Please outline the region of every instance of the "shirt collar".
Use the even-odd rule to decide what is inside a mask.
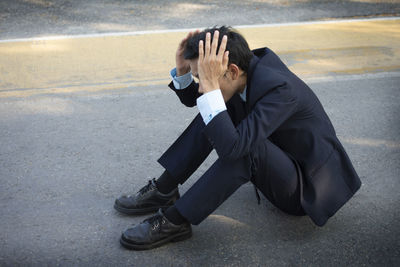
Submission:
[[[247,85],[246,85],[242,93],[239,94],[243,101],[246,102],[246,97]]]

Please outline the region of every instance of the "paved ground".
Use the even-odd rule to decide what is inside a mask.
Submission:
[[[52,38],[13,40],[0,40],[0,72],[2,76],[0,83],[1,92],[0,97],[24,97],[33,95],[50,93],[95,92],[107,90],[111,93],[116,89],[166,84],[170,82],[169,71],[175,64],[174,56],[177,44],[188,32],[184,31],[169,31],[145,33],[135,32],[128,35],[120,34]],[[292,70],[303,78],[313,78],[341,74],[361,74],[400,70],[400,18],[353,21],[319,22],[285,25],[243,27],[238,29],[249,42],[251,48],[268,46],[279,54]]]
[[[142,252],[125,251],[117,242],[121,231],[130,224],[140,222],[144,217],[132,218],[120,215],[112,209],[114,198],[124,192],[136,190],[145,180],[161,173],[161,167],[154,162],[193,117],[197,110],[181,107],[175,96],[163,87],[159,86],[103,95],[71,96],[44,95],[21,99],[1,99],[0,110],[1,157],[0,240],[0,265],[59,265],[184,266],[217,265],[250,266],[312,265],[317,266],[398,266],[400,259],[399,240],[400,198],[398,193],[399,183],[400,149],[398,112],[400,72],[385,76],[355,76],[348,80],[339,80],[310,83],[323,102],[363,182],[363,186],[353,199],[322,228],[315,227],[308,218],[297,218],[285,215],[264,200],[258,207],[251,185],[245,185],[200,226],[194,228],[194,235],[192,239],[150,251]],[[213,161],[213,155],[181,190],[185,191]]]
[[[1,0],[0,5],[0,38],[4,39],[39,36],[91,33],[136,31],[140,30],[188,28],[198,27],[202,28],[214,25],[249,25],[270,23],[304,21],[341,18],[388,16],[396,16],[400,14],[400,0],[233,0],[227,1],[205,0],[143,0],[137,1],[115,0],[111,1],[105,0],[78,1],[60,0]]]
[[[182,32],[142,35],[50,40],[2,41],[0,47],[0,266],[93,266],[210,266],[399,266],[400,262],[400,197],[399,191],[400,161],[400,106],[400,21],[392,20],[322,24],[281,26],[241,29],[253,47],[267,45],[275,49],[295,72],[306,80],[322,101],[364,185],[355,197],[321,228],[314,226],[309,219],[285,215],[265,200],[258,207],[251,185],[245,185],[198,227],[194,227],[193,239],[149,251],[135,252],[122,249],[118,242],[120,232],[132,223],[138,223],[146,217],[121,216],[111,208],[115,197],[124,192],[132,192],[163,170],[155,161],[192,119],[198,110],[184,108],[164,84],[168,78],[164,73],[170,66],[174,56],[159,58],[156,53],[150,58],[152,69],[143,64],[146,50],[136,50],[139,45],[162,44],[165,53],[170,54]],[[30,29],[23,23],[33,18],[31,10],[40,11],[47,5],[52,10],[63,9],[88,12],[87,6],[100,2],[84,2],[76,9],[76,2],[62,1],[27,0],[21,1],[1,1],[0,14],[5,14],[2,4],[6,2],[8,10],[17,5],[16,22],[0,33],[0,39],[29,37],[51,32],[59,26],[35,21]],[[290,2],[277,1],[256,1],[259,8],[281,8],[286,17],[275,17],[276,21],[289,20],[286,12],[341,6],[353,15],[365,15],[397,11],[398,4],[385,1],[301,1],[295,9]],[[76,27],[76,17],[66,24],[67,33],[81,33],[86,26],[91,32],[100,32],[88,22]],[[182,193],[207,169],[217,156],[213,154],[181,189]],[[158,28],[156,24],[146,27],[139,23],[136,29],[173,28],[170,23]],[[232,4],[232,14],[244,8],[245,1]],[[134,5],[148,5],[150,11],[157,2],[135,1]],[[309,19],[320,18],[328,15],[314,16],[305,10]],[[128,5],[126,1],[113,1],[114,5]],[[349,6],[371,7],[360,11]],[[148,18],[146,9],[141,9],[143,18]],[[245,18],[255,24],[247,12]],[[5,16],[0,15],[2,29]],[[177,4],[171,1],[165,6]]]

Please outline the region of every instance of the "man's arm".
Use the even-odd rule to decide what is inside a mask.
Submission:
[[[189,107],[192,107],[196,105],[196,100],[200,95],[198,92],[198,84],[194,82],[190,67],[189,61],[184,58],[184,52],[186,44],[189,38],[191,38],[195,34],[199,32],[197,31],[191,32],[179,43],[176,53],[176,68],[172,69],[170,73],[172,81],[169,86],[177,95],[183,104]]]
[[[208,139],[215,149],[220,159],[236,159],[246,155],[259,144],[264,141],[284,122],[296,111],[297,105],[297,100],[291,90],[287,85],[283,85],[275,88],[259,100],[246,118],[241,121],[239,125],[235,127],[226,110],[221,112],[210,121],[205,127],[204,132]]]
[[[173,82],[170,83],[169,86],[177,95],[180,100],[184,105],[188,107],[192,107],[196,105],[196,99],[201,95],[198,91],[198,89],[199,85],[193,81],[192,81],[189,86],[183,89],[176,89]]]
[[[226,110],[220,112],[208,122],[206,122],[206,115],[200,110],[206,125],[204,132],[215,149],[221,159],[236,159],[248,154],[252,149],[265,140],[285,121],[296,111],[298,100],[287,83],[284,82],[265,91],[265,95],[260,98],[248,116],[236,127],[235,127]],[[229,54],[225,51],[225,47],[227,40],[226,36],[223,37],[218,52],[217,48],[219,33],[215,30],[213,40],[211,44],[211,34],[207,32],[205,43],[199,41],[199,54],[198,69],[200,81],[200,86],[199,91],[204,94],[197,101],[209,96],[210,107],[212,110],[215,103],[223,103],[223,98],[221,94],[215,93],[215,91],[219,91],[219,79],[226,69]],[[260,86],[267,86],[270,84],[260,83]]]

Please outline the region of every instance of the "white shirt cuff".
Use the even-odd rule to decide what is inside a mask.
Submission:
[[[191,83],[193,81],[193,77],[191,72],[189,72],[181,76],[177,76],[177,73],[176,68],[175,68],[170,71],[171,78],[172,76],[172,81],[174,85],[175,89],[177,89],[178,90],[187,88]]]
[[[202,95],[198,98],[197,99],[197,106],[199,110],[204,122],[206,125],[217,115],[221,112],[227,109],[220,89],[217,89]]]

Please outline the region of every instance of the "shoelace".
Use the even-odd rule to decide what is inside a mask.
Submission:
[[[158,228],[160,232],[161,228],[160,225],[165,224],[166,222],[162,214],[157,214],[145,220],[144,221],[144,222],[148,222],[152,225],[151,228],[153,231],[157,229]]]
[[[147,185],[140,189],[139,192],[140,194],[144,194],[149,191],[156,187],[155,182],[155,178],[154,178],[150,180],[149,180]]]

